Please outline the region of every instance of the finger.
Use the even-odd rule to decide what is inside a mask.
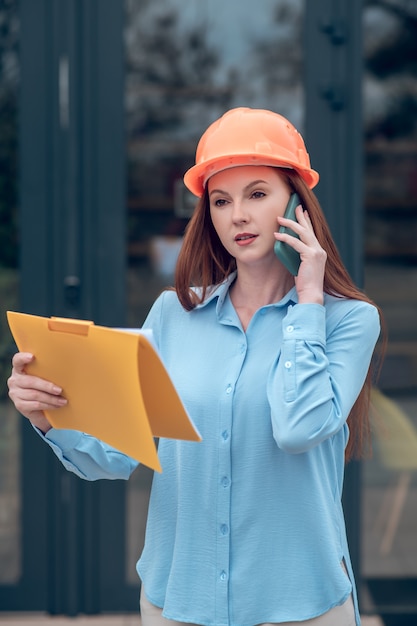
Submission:
[[[36,411],[42,411],[56,409],[66,405],[68,401],[62,396],[57,396],[49,394],[45,392],[33,389],[17,388],[12,387],[9,391],[9,395],[16,407],[21,413],[26,414],[32,413]]]
[[[283,216],[277,216],[277,220],[280,226],[284,226],[287,228],[289,228],[298,234],[304,229],[307,224],[304,219],[304,211],[301,205],[298,205],[296,209],[296,219],[290,218]]]
[[[307,210],[303,210],[302,217],[305,221],[306,224],[310,231],[311,230],[314,234],[314,231],[310,216]]]
[[[54,383],[26,373],[25,366],[34,361],[34,356],[30,353],[19,352],[13,356],[12,363],[13,367],[11,377],[7,380],[9,388],[14,386],[19,387],[37,389],[53,395],[60,395],[62,392],[62,388]]]
[[[12,365],[14,370],[20,373],[23,373],[25,366],[32,362],[34,360],[34,356],[31,353],[19,352],[13,356],[12,361]]]
[[[22,374],[14,372],[8,381],[9,389],[12,388],[37,391],[55,396],[60,396],[62,393],[62,388],[52,382],[42,379],[38,377],[29,375],[24,373]]]
[[[306,245],[311,246],[319,243],[318,242],[312,224],[307,213],[305,216],[302,211],[298,222],[284,218],[278,218],[281,224],[287,228],[289,228],[298,235],[299,239]],[[277,239],[290,243],[292,241],[284,237],[288,235],[294,239],[293,235],[286,233],[280,233],[279,231],[273,234],[278,235]],[[291,246],[297,248],[297,246]]]
[[[46,392],[33,389],[25,389],[21,388],[19,391],[18,398],[20,402],[33,405],[31,410],[44,410],[50,408],[58,408],[67,404],[67,400],[62,396],[53,395]]]
[[[287,233],[276,233],[275,236],[276,240],[284,243],[301,255],[306,248],[306,244],[302,240]]]
[[[304,227],[307,227],[310,231],[314,232],[311,220],[308,211],[303,208],[302,205],[298,205],[296,209],[296,214],[297,220],[300,225]]]

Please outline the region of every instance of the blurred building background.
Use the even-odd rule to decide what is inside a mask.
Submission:
[[[417,605],[417,3],[412,0],[264,0],[158,0],[0,0],[0,610],[39,611],[69,614],[138,610],[138,584],[134,565],[142,546],[151,473],[140,466],[128,484],[85,484],[66,473],[12,408],[7,397],[6,382],[14,349],[4,313],[8,309],[92,319],[101,324],[140,326],[156,295],[172,282],[176,256],[194,201],[182,184],[182,174],[192,163],[196,142],[203,129],[226,109],[236,105],[269,108],[286,115],[305,135],[312,162],[322,178],[317,191],[350,272],[384,310],[389,336],[387,354],[374,400],[374,452],[371,458],[348,469],[345,505],[363,612],[381,615],[386,625],[416,624]]]

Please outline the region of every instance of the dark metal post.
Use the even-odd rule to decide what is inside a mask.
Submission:
[[[118,0],[20,0],[21,35],[21,86],[20,133],[21,309],[30,313],[91,319],[98,323],[116,326],[123,325],[125,314],[125,235],[123,65],[123,3]],[[98,610],[98,535],[95,531],[99,507],[100,487],[82,482],[63,470],[49,452],[47,479],[49,487],[47,522],[49,530],[48,557],[50,588],[49,610],[54,613],[94,612]],[[31,472],[37,465],[38,448],[27,437],[23,442],[24,480],[30,480]]]

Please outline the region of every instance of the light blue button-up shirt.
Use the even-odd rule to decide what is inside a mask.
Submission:
[[[298,304],[295,287],[280,302],[258,309],[245,333],[228,294],[233,275],[192,312],[185,312],[173,291],[163,292],[152,308],[144,326],[152,329],[162,358],[187,409],[204,439],[201,443],[161,439],[158,452],[164,473],[154,475],[144,549],[137,567],[149,601],[163,608],[166,618],[211,626],[251,626],[266,622],[300,621],[313,618],[344,602],[353,590],[358,624],[359,618],[341,503],[344,467],[344,453],[348,438],[347,417],[364,381],[379,332],[379,317],[375,307],[363,302],[326,296],[324,305]],[[66,467],[85,479],[128,478],[136,463],[93,438],[78,432],[52,430],[45,437]]]

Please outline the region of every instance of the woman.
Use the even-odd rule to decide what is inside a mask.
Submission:
[[[186,407],[202,436],[202,443],[161,440],[158,450],[164,473],[154,476],[144,549],[137,567],[142,582],[141,611],[143,626],[185,623],[212,626],[254,626],[260,624],[295,624],[352,626],[360,622],[341,502],[345,458],[361,453],[368,429],[369,367],[380,326],[377,308],[353,284],[342,263],[312,188],[319,182],[299,133],[286,119],[271,111],[240,108],[231,110],[209,127],[198,144],[195,165],[185,174],[184,182],[200,199],[187,229],[176,270],[176,290],[166,290],[153,305],[144,326],[152,329],[161,355]],[[88,435],[51,428],[42,411],[64,405],[62,390],[51,383],[25,374],[25,367],[34,356],[24,353],[15,355],[8,389],[17,409],[39,430],[66,467],[84,479],[128,478],[136,463]],[[298,274],[293,276],[273,251],[276,240],[283,242],[301,255]],[[283,217],[292,193],[297,192],[302,204],[296,208],[297,223]],[[278,230],[289,226],[298,237]]]

